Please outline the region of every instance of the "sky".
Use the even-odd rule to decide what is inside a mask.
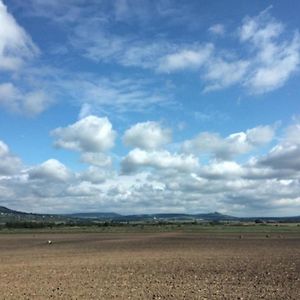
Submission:
[[[28,212],[45,213],[65,213],[98,211],[130,214],[170,212],[175,213],[202,213],[215,211],[236,216],[285,216],[300,215],[300,81],[299,73],[300,53],[300,4],[299,0],[255,1],[237,0],[220,1],[176,0],[0,0],[0,205]]]

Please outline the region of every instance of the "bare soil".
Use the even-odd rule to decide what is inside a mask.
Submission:
[[[300,299],[300,236],[287,234],[270,236],[251,234],[240,236],[236,234],[226,234],[222,235],[198,233],[116,234],[86,234],[0,234],[0,299],[171,299]],[[53,244],[47,244],[50,239]]]

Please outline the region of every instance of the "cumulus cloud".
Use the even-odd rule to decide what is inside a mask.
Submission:
[[[121,161],[121,174],[109,168],[103,168],[100,155],[100,162],[98,167],[95,162],[84,171],[74,173],[59,161],[51,159],[39,165],[20,170],[20,168],[12,173],[6,171],[4,175],[0,176],[0,201],[7,205],[12,204],[22,208],[26,199],[25,210],[66,212],[91,209],[96,210],[110,210],[123,213],[134,213],[174,211],[182,212],[205,211],[211,211],[216,210],[235,215],[282,215],[293,214],[295,209],[300,208],[299,203],[300,184],[299,152],[293,152],[288,149],[296,149],[300,145],[299,124],[295,123],[287,128],[276,146],[266,155],[252,158],[244,163],[235,161],[233,156],[264,145],[274,137],[274,126],[260,126],[222,138],[218,134],[208,136],[207,147],[206,151],[215,151],[214,155],[217,159],[205,160],[201,165],[196,157],[190,154],[180,154],[164,150],[140,149],[136,148],[128,153]],[[0,169],[3,175],[1,162],[12,155],[3,141],[0,145]],[[83,152],[91,155],[91,161],[98,159],[99,152]],[[217,140],[212,142],[212,137]]]
[[[242,167],[237,163],[233,161],[223,161],[219,162],[213,162],[201,168],[201,170],[198,174],[205,178],[216,179],[220,178],[221,179],[241,178],[244,174],[244,171]]]
[[[299,171],[300,169],[300,147],[296,145],[276,145],[270,152],[266,157],[260,160],[260,164],[263,165],[268,166],[275,169],[293,169]]]
[[[270,142],[273,138],[275,131],[274,127],[266,125],[268,126],[259,126],[248,130],[244,132],[240,132],[231,134],[225,138],[222,138],[219,134],[206,132],[201,133],[196,137],[194,139],[185,141],[182,146],[183,151],[191,153],[207,153],[212,155],[219,159],[226,160],[231,160],[234,156],[246,153],[252,150],[256,147],[261,146]]]
[[[13,16],[9,13],[6,7],[1,0],[0,3],[0,70],[14,71],[18,69],[26,60],[30,59],[38,54],[38,48],[35,46],[30,37],[20,25],[16,21]]]
[[[297,123],[290,126],[286,129],[285,134],[280,143],[273,147],[269,153],[264,157],[258,160],[257,164],[261,166],[265,166],[269,167],[273,169],[277,169],[281,170],[288,169],[296,171],[300,171],[300,124]]]
[[[8,147],[4,142],[0,141],[0,155],[3,156],[7,155],[9,153],[9,149]]]
[[[79,183],[73,184],[68,186],[66,190],[66,194],[69,196],[74,197],[79,197],[82,199],[90,199],[98,195],[100,195],[99,194],[101,190],[97,184],[96,186],[93,182],[87,181],[80,181]]]
[[[284,138],[283,136],[282,143],[292,145],[300,145],[300,122],[297,122],[297,118],[295,124],[292,125],[287,128],[286,127]]]
[[[142,149],[148,150],[152,150],[160,148],[165,145],[171,142],[172,137],[171,136],[171,130],[167,128],[162,128],[160,124],[152,121],[147,121],[149,122],[138,123],[129,128],[125,133],[123,137],[123,141],[125,145]]]
[[[111,149],[114,145],[115,138],[117,133],[112,129],[112,125],[107,117],[101,118],[91,115],[80,120],[75,123],[63,128],[59,127],[52,131],[52,135],[56,137],[55,146],[61,148],[78,151],[85,152],[103,152]]]
[[[29,178],[29,179],[33,180],[54,181],[66,181],[71,178],[71,173],[64,164],[63,164],[59,161],[55,159],[50,159],[37,166],[33,167],[28,170]]]
[[[0,176],[3,175],[12,175],[16,173],[20,170],[22,163],[21,165],[21,160],[16,156],[11,153],[8,146],[2,141],[0,139]]]
[[[262,157],[259,150],[257,156],[244,163],[234,160],[238,156],[263,147],[274,140],[275,126],[260,126],[223,137],[217,133],[204,132],[182,144],[183,153],[164,150],[172,140],[171,130],[156,122],[146,122],[135,124],[124,133],[123,144],[134,148],[122,158],[120,166],[112,163],[112,159],[106,152],[114,146],[116,135],[109,120],[90,115],[94,112],[103,112],[112,108],[113,112],[140,111],[169,102],[169,98],[160,93],[165,82],[159,82],[168,73],[188,70],[199,74],[206,92],[239,85],[256,94],[272,91],[284,85],[299,68],[299,33],[288,31],[286,26],[270,16],[269,11],[263,12],[258,16],[245,18],[234,38],[238,38],[240,49],[221,48],[201,41],[189,44],[186,39],[176,44],[181,38],[169,40],[163,34],[155,40],[143,39],[134,34],[118,34],[112,20],[130,23],[132,17],[143,19],[144,15],[132,11],[133,6],[126,7],[126,1],[118,1],[115,16],[106,16],[105,9],[87,20],[88,11],[101,11],[95,9],[94,2],[84,8],[78,1],[66,9],[68,5],[58,0],[50,1],[30,0],[19,4],[33,15],[50,18],[57,23],[67,25],[70,43],[60,52],[52,55],[60,55],[72,46],[85,57],[101,63],[114,63],[133,70],[143,68],[156,75],[156,79],[144,80],[120,77],[100,78],[91,74],[72,74],[58,70],[45,73],[46,68],[21,69],[23,73],[14,74],[28,61],[38,55],[39,51],[27,33],[17,23],[0,0],[0,44],[0,70],[14,75],[0,84],[0,105],[13,112],[36,115],[45,110],[51,102],[47,93],[39,89],[29,90],[30,82],[39,87],[51,77],[49,85],[55,90],[82,105],[78,121],[68,126],[55,129],[52,133],[57,147],[80,152],[80,161],[90,165],[86,170],[74,173],[56,159],[50,159],[37,166],[25,167],[4,142],[0,142],[0,203],[14,204],[18,209],[49,210],[63,211],[93,209],[115,210],[122,213],[169,211],[188,212],[218,210],[240,215],[255,214],[293,214],[300,206],[299,198],[300,190],[300,125],[296,124],[290,126],[274,148]],[[209,33],[221,36],[225,33],[223,24],[215,24],[209,28]],[[173,14],[175,9],[162,9],[163,19]],[[203,121],[212,119],[210,115],[201,113],[196,116]],[[208,154],[210,159],[203,159],[201,166],[197,155]],[[121,168],[121,175],[112,167]],[[35,76],[46,78],[37,82]],[[183,13],[179,9],[178,16]],[[160,6],[168,5],[164,2]]]
[[[172,169],[176,170],[180,172],[190,172],[197,169],[199,165],[197,158],[192,155],[172,154],[167,151],[152,151],[148,152],[140,149],[135,149],[130,151],[128,155],[122,160],[121,165],[122,172],[125,174],[129,173],[133,173],[141,168],[149,167],[157,169]]]
[[[81,154],[81,158],[80,158],[82,162],[96,166],[101,167],[110,167],[112,163],[112,158],[102,153],[86,152]]]
[[[83,171],[80,175],[80,180],[87,182],[96,183],[100,183],[105,182],[108,178],[112,177],[112,172],[95,166],[90,166],[87,170]]]
[[[7,109],[8,111],[19,114],[24,114],[28,116],[35,116],[41,113],[46,110],[49,106],[51,104],[52,100],[44,91],[40,90],[36,90],[28,92],[24,92],[20,90],[12,83],[7,82],[0,84],[0,105]]]

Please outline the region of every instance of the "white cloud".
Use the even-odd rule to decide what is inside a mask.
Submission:
[[[220,137],[220,135],[216,133],[212,133],[206,132],[201,133],[195,138],[191,140],[188,140],[183,143],[182,147],[185,152],[196,153],[207,153],[212,155],[219,159],[229,160],[233,158],[234,156],[246,153],[252,150],[256,147],[261,146],[270,142],[273,138],[275,131],[274,127],[270,126],[259,126],[248,130],[244,132],[240,132],[231,134],[225,138]]]
[[[38,48],[33,42],[31,38],[8,11],[2,0],[0,0],[0,71],[5,72],[5,81],[0,84],[0,105],[11,112],[28,116],[35,116],[46,110],[52,102],[52,98],[48,94],[42,90],[37,78],[30,81],[28,77],[29,64],[40,52]]]
[[[213,34],[221,36],[225,34],[225,28],[223,24],[218,24],[220,23],[216,24],[215,24],[210,27],[209,27],[208,31]]]
[[[270,152],[267,156],[258,162],[262,165],[268,166],[275,169],[289,169],[300,170],[300,147],[297,145],[276,145]]]
[[[175,47],[169,43],[164,41],[154,42],[143,40],[132,35],[117,35],[110,31],[110,27],[106,28],[107,20],[104,18],[95,17],[97,18],[92,18],[75,27],[74,33],[71,37],[71,42],[72,46],[80,50],[85,57],[98,62],[114,62],[121,65],[129,67],[140,67],[148,69],[155,69],[157,66],[157,59],[170,52]]]
[[[55,181],[67,181],[71,176],[71,172],[67,169],[65,165],[55,159],[50,159],[37,166],[33,167],[28,170],[29,178],[32,180]]]
[[[37,91],[32,91],[28,93],[26,93],[23,97],[23,102],[20,106],[19,112],[21,113],[23,107],[23,113],[24,113],[29,116],[34,116],[39,114],[46,110],[52,103],[52,100],[44,91],[40,90],[35,90]]]
[[[93,5],[83,8],[80,0],[68,5],[58,0],[29,0],[30,5],[21,0],[19,5],[33,9],[32,14],[54,19],[67,27],[70,43],[86,57],[101,63],[117,64],[131,69],[136,75],[128,80],[123,77],[100,78],[90,73],[80,74],[71,74],[65,71],[48,68],[28,68],[0,85],[0,105],[13,112],[36,115],[45,110],[51,102],[49,95],[50,89],[81,106],[79,121],[68,126],[55,129],[52,133],[55,137],[57,147],[79,151],[81,161],[90,165],[85,171],[75,174],[62,163],[54,159],[48,160],[40,165],[24,168],[19,158],[12,154],[6,144],[0,141],[0,201],[25,209],[64,211],[92,209],[110,209],[128,213],[156,211],[196,211],[223,210],[235,214],[294,213],[295,209],[299,209],[300,177],[300,125],[295,124],[287,129],[285,135],[267,155],[263,156],[257,152],[258,157],[243,164],[233,160],[236,156],[250,152],[273,141],[275,126],[260,126],[223,137],[217,133],[201,133],[193,139],[184,142],[182,147],[188,153],[210,155],[211,160],[203,159],[203,165],[199,165],[198,158],[191,154],[180,154],[162,149],[171,142],[171,131],[156,122],[139,123],[126,130],[123,139],[125,144],[135,148],[126,155],[121,162],[121,176],[112,170],[112,158],[106,154],[114,145],[116,133],[108,119],[91,116],[92,112],[103,112],[145,111],[157,105],[168,103],[169,99],[160,91],[168,89],[168,85],[159,81],[167,76],[158,72],[197,71],[204,82],[206,91],[225,88],[239,84],[253,93],[264,93],[282,86],[297,70],[299,63],[299,34],[289,32],[285,26],[264,13],[257,17],[245,19],[239,31],[239,40],[243,48],[240,55],[236,49],[223,49],[204,43],[169,42],[164,34],[153,40],[140,39],[138,35],[118,35],[111,18],[102,11],[98,21],[94,18],[88,20],[82,17]],[[0,27],[0,71],[16,71],[26,62],[39,53],[30,38],[7,11],[5,6],[0,2]],[[121,22],[143,17],[131,11],[132,5],[126,7],[126,1],[120,1],[114,17]],[[141,80],[137,67],[154,71],[158,80]],[[204,113],[194,113],[199,120],[206,121],[216,118],[216,114]],[[221,35],[225,32],[221,24],[216,24],[208,30],[212,33]],[[162,9],[164,17],[173,15],[167,4],[168,9]],[[39,88],[47,86],[44,92]],[[29,89],[31,83],[35,88]]]
[[[169,104],[170,102],[170,94],[166,97],[165,92],[162,92],[161,83],[157,81],[145,80],[138,78],[122,78],[98,77],[94,75],[88,74],[88,76],[73,76],[73,74],[68,74],[66,78],[62,78],[58,83],[60,90],[69,95],[71,99],[77,103],[82,104],[81,111],[79,117],[80,118],[86,117],[89,112],[94,111],[107,114],[107,111],[113,110],[114,113],[123,113],[129,111],[144,111],[147,109],[151,109]]]
[[[35,46],[30,37],[20,25],[16,21],[12,15],[7,11],[7,7],[3,4],[2,0],[0,0],[0,70],[14,71],[20,68],[21,65],[27,60],[33,57],[39,53],[38,48]]]
[[[96,186],[93,182],[87,181],[80,181],[80,182],[73,185],[68,186],[66,190],[67,195],[73,197],[81,197],[81,199],[83,199],[87,200],[92,198],[98,195],[101,191],[101,190],[97,184]],[[86,201],[85,206],[89,204]]]
[[[238,83],[242,81],[246,74],[249,68],[250,62],[246,60],[239,60],[227,61],[222,58],[214,57],[207,63],[205,71],[203,75],[204,80],[207,81],[207,85],[204,90],[205,92],[215,90],[222,89]]]
[[[115,22],[131,22],[139,24],[164,16],[166,10],[162,15],[159,8],[162,4],[152,5],[146,1],[139,5],[137,3],[128,5],[127,1],[122,1],[107,5],[91,3],[84,8],[80,3],[75,2],[66,9],[66,5],[57,1],[41,1],[31,0],[27,7],[21,4],[34,15],[50,18],[68,25],[71,34],[69,38],[70,44],[84,56],[97,62],[118,64],[122,66],[148,69],[159,72],[174,72],[188,70],[198,70],[204,83],[204,91],[206,92],[230,87],[234,85],[239,85],[247,89],[251,94],[260,94],[272,91],[283,86],[293,74],[297,72],[300,60],[300,40],[298,32],[289,33],[285,26],[270,15],[270,9],[265,10],[257,16],[244,18],[236,36],[242,49],[239,54],[236,49],[220,48],[206,42],[200,41],[190,44],[183,42],[176,43],[162,36],[156,37],[155,41],[149,39],[141,39],[140,35],[130,33],[118,34],[113,30]],[[147,101],[141,101],[143,95],[129,92],[121,93],[109,86],[94,85],[90,91],[87,87],[86,92],[92,98],[97,99],[100,107],[100,102],[112,105],[116,109],[124,109],[126,101],[131,104],[135,103],[140,108],[141,103],[147,103]],[[213,25],[208,29],[212,34],[223,35],[225,31],[223,24],[218,23]],[[150,105],[164,100],[157,95],[146,95]],[[180,8],[167,5],[169,14],[180,13]],[[97,11],[97,15],[91,14],[92,10]],[[100,99],[94,94],[103,95]],[[110,7],[110,15],[106,10]],[[85,17],[89,11],[89,18]],[[115,101],[109,101],[112,97]],[[139,101],[135,101],[138,97]]]
[[[197,69],[205,64],[212,54],[214,48],[212,44],[207,44],[200,47],[195,47],[195,49],[191,48],[192,49],[183,49],[175,53],[169,54],[161,58],[158,70],[164,72],[170,72],[179,70],[190,69]]]
[[[252,145],[255,146],[261,146],[272,141],[273,138],[275,133],[275,128],[276,127],[267,125],[265,126],[258,126],[254,128],[250,129],[249,128],[246,132],[247,138],[247,142]]]
[[[128,1],[115,1],[112,6],[110,0],[106,5],[98,4],[93,7],[94,11],[97,11],[97,15],[89,13],[89,19],[82,12],[80,25],[75,26],[71,29],[73,33],[70,38],[71,45],[80,51],[83,56],[98,62],[116,63],[123,66],[144,68],[148,69],[157,70],[161,58],[173,53],[177,50],[184,49],[184,45],[177,45],[169,41],[162,36],[156,35],[154,40],[149,37],[142,37],[139,33],[127,32],[118,33],[113,29],[116,23],[117,25],[121,22],[135,24],[139,27],[143,28],[147,22],[151,29],[154,25],[154,19],[159,19],[163,17],[164,20],[158,20],[166,22],[166,14],[172,16],[175,11],[178,16],[176,21],[180,21],[184,23],[182,12],[183,11],[173,5],[165,5],[171,6],[168,12],[161,7],[165,6],[161,2],[157,3],[150,1]],[[84,13],[84,9],[81,5],[80,9]],[[162,17],[161,11],[165,11]],[[168,18],[173,24],[172,18]]]
[[[295,32],[291,40],[281,38],[284,31],[284,25],[273,18],[269,15],[268,11],[264,11],[256,17],[245,19],[239,33],[242,42],[249,42],[256,54],[256,56],[251,60],[254,67],[248,77],[245,78],[244,85],[248,87],[252,93],[256,93],[256,94],[268,92],[274,90],[283,86],[288,79],[297,71],[300,61],[300,42],[299,33]]]
[[[81,107],[79,115],[79,119],[82,119],[92,114],[92,112],[91,114],[92,109],[91,105],[87,103],[83,103],[83,105]]]
[[[10,152],[9,148],[4,142],[0,140],[0,176],[3,175],[12,175],[16,173],[20,170],[21,166],[21,160]]]
[[[298,34],[294,39],[291,44],[287,45],[282,45],[281,49],[276,49],[276,53],[273,54],[272,63],[264,64],[256,69],[253,74],[245,84],[255,93],[262,93],[274,90],[283,86],[290,76],[298,70],[300,59],[299,51],[300,49],[300,40]]]
[[[35,90],[28,92],[24,92],[19,90],[14,84],[10,83],[2,83],[0,86],[0,105],[7,109],[8,111],[19,114],[23,114],[29,116],[35,116],[41,113],[47,109],[52,102],[52,99],[41,90]]]
[[[300,40],[298,32],[293,33],[292,40],[282,35],[286,32],[283,24],[271,17],[267,11],[263,11],[262,13],[255,17],[244,19],[243,23],[239,31],[239,35],[241,46],[246,45],[249,51],[243,58],[234,50],[230,49],[218,49],[211,44],[207,44],[198,50],[192,45],[186,45],[172,52],[172,47],[169,52],[160,58],[160,62],[158,70],[169,72],[190,69],[199,69],[201,66],[201,76],[206,84],[204,92],[222,89],[238,84],[247,88],[250,93],[255,94],[259,94],[272,91],[283,86],[286,82],[298,69],[300,61]],[[221,24],[217,24],[209,29],[210,32],[217,34],[223,34],[224,29]]]
[[[230,119],[229,115],[220,111],[216,110],[212,111],[194,111],[193,114],[194,117],[197,122],[224,122],[229,120]]]
[[[117,133],[112,129],[112,125],[107,118],[100,118],[96,116],[91,115],[84,118],[75,123],[68,126],[64,128],[58,128],[52,131],[52,135],[57,138],[55,145],[60,148],[64,148],[70,150],[85,152],[103,152],[111,149],[114,145],[115,138]]]
[[[298,124],[296,119],[296,123],[288,127],[285,131],[285,135],[283,139],[283,143],[286,144],[291,144],[291,145],[295,144],[296,145],[300,145],[300,121]]]
[[[86,153],[82,153],[81,156],[80,160],[85,163],[100,167],[108,167],[112,165],[112,158],[102,153],[84,152]]]
[[[197,56],[197,51],[193,50],[193,46],[186,47],[183,52],[177,51],[178,52],[166,57],[170,60],[165,63],[167,71],[173,71],[183,69],[196,68],[202,65],[201,74],[205,84],[204,92],[222,89],[238,84],[247,88],[250,93],[255,94],[260,94],[272,91],[283,86],[292,75],[298,71],[300,60],[300,37],[297,31],[293,33],[291,39],[288,38],[284,25],[272,17],[267,10],[254,17],[248,17],[244,19],[242,25],[238,31],[239,41],[243,47],[247,46],[248,54],[242,56],[232,49],[218,49],[214,46],[214,51],[207,52],[206,57],[201,55]],[[223,34],[223,28],[221,24],[217,24],[209,28],[209,31],[215,34]]]
[[[254,43],[259,46],[262,44],[268,43],[274,38],[278,37],[282,32],[284,28],[283,24],[271,18],[269,14],[268,9],[261,12],[258,16],[252,17],[246,17],[243,22],[243,24],[239,30],[239,36],[242,41],[247,41],[251,40]]]
[[[280,143],[273,147],[270,152],[266,156],[259,159],[256,165],[271,167],[269,168],[283,170],[288,169],[296,171],[300,171],[300,124],[297,123],[290,126],[286,129],[285,134]]]
[[[125,51],[120,48],[120,52],[119,54],[118,61],[121,65],[126,66],[141,67],[147,69],[157,69],[158,63],[159,58],[165,54],[171,52],[174,46],[164,41],[159,42],[155,43],[149,43],[145,41],[132,41],[128,40],[121,47],[125,47]]]
[[[0,156],[4,156],[8,154],[9,153],[9,149],[8,147],[4,142],[0,141]]]
[[[167,128],[162,128],[160,124],[152,121],[147,121],[149,122],[138,123],[134,125],[126,131],[123,137],[123,142],[128,146],[135,147],[147,150],[152,150],[160,148],[165,145],[171,142],[172,137],[171,136],[171,130]]]
[[[223,161],[219,162],[214,162],[202,168],[201,169],[199,173],[202,177],[213,179],[218,179],[218,178],[227,180],[231,178],[241,178],[241,177],[244,173],[244,171],[242,167],[237,163],[233,161]]]
[[[1,83],[0,86],[0,103],[3,107],[4,106],[13,111],[18,111],[19,109],[19,104],[18,102],[21,97],[20,92],[12,83]]]
[[[298,146],[300,145],[299,124],[296,123],[286,129],[284,135],[274,149],[265,156],[259,155],[243,164],[233,160],[207,160],[200,165],[197,158],[192,155],[180,154],[164,150],[150,150],[134,149],[127,154],[121,162],[121,175],[110,168],[103,168],[100,161],[99,168],[94,161],[102,158],[101,152],[81,153],[82,157],[91,155],[92,166],[81,172],[74,173],[57,160],[51,159],[37,166],[33,166],[26,169],[3,173],[0,177],[0,202],[12,207],[25,208],[24,210],[64,212],[88,210],[110,210],[123,213],[135,213],[171,211],[188,212],[197,211],[201,212],[217,210],[235,215],[280,215],[293,214],[295,209],[299,208],[300,178],[300,171]],[[219,158],[225,153],[231,157],[255,147],[262,146],[273,138],[274,126],[259,126],[248,130],[230,135],[224,138],[217,134],[208,134],[207,149],[211,151]],[[2,162],[12,154],[3,142],[0,145],[0,169],[2,173]],[[298,150],[293,154],[291,146]]]
[[[126,174],[134,172],[141,168],[150,167],[157,169],[173,169],[180,172],[190,172],[197,169],[199,165],[197,158],[192,155],[172,154],[167,151],[152,151],[148,152],[140,149],[135,149],[130,151],[128,155],[121,161],[122,172]]]
[[[88,169],[80,174],[80,180],[87,182],[96,183],[102,183],[112,176],[111,172],[102,168],[97,167],[93,166],[90,166]]]

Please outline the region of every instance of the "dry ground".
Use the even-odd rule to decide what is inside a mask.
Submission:
[[[86,234],[0,234],[0,299],[171,299],[300,299],[300,235],[287,235],[266,237],[261,235],[247,234],[241,239],[237,235],[190,234],[186,233],[128,234]],[[49,239],[53,241],[52,245],[46,244]]]

